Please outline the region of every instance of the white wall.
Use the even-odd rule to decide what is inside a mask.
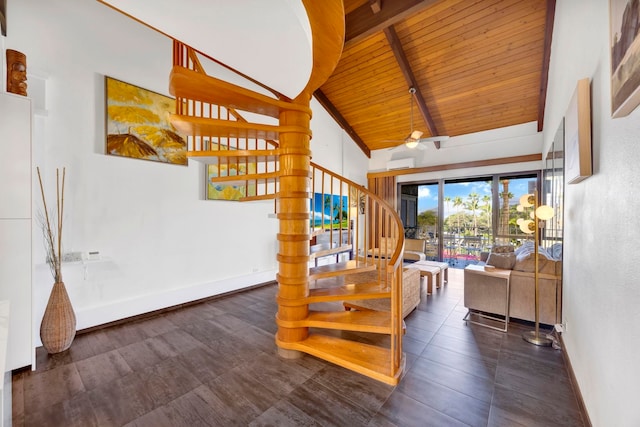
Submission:
[[[23,0],[8,3],[12,26],[4,46],[26,53],[30,80],[36,81],[35,75],[44,77],[46,88],[46,115],[37,116],[34,131],[34,159],[43,171],[50,199],[54,197],[53,186],[56,167],[67,167],[64,242],[65,251],[99,251],[103,259],[99,262],[65,264],[63,270],[66,284],[77,314],[79,329],[164,307],[275,279],[278,221],[267,217],[274,209],[273,201],[244,203],[202,200],[204,170],[196,162],[185,167],[105,155],[104,114],[104,75],[110,76],[167,95],[172,53],[169,39],[95,1],[73,0]],[[314,161],[334,171],[361,167],[367,161],[362,154],[347,159],[327,153],[347,151],[344,134],[315,101],[312,121]],[[34,326],[37,330],[53,280],[44,264],[44,253],[40,230],[34,230]],[[34,199],[34,208],[41,209],[39,199]],[[228,35],[221,43],[234,39]]]
[[[637,360],[640,349],[640,282],[640,264],[637,260],[640,229],[637,225],[640,202],[638,195],[640,177],[640,107],[625,118],[611,119],[610,97],[609,18],[608,2],[600,0],[565,0],[557,2],[545,119],[544,142],[548,147],[568,105],[578,80],[587,77],[592,79],[593,176],[578,184],[565,185],[565,229],[563,303],[563,322],[567,323],[563,339],[593,426],[640,426],[640,409],[636,401],[640,393],[640,365]]]
[[[313,97],[311,105],[313,111],[312,124],[313,135],[311,144],[312,156],[311,161],[322,166],[331,165],[330,169],[348,179],[365,186],[367,182],[366,176],[369,160],[351,138],[333,120],[317,100]]]

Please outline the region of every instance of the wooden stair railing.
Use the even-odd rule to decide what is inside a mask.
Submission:
[[[299,357],[304,352],[390,384],[397,384],[405,366],[402,348],[402,254],[404,243],[401,221],[393,208],[367,189],[310,162],[310,96],[328,76],[337,62],[342,44],[336,23],[343,18],[342,2],[338,0],[323,2],[321,7],[308,0],[303,0],[310,18],[314,40],[314,70],[306,89],[294,101],[276,93],[271,97],[206,75],[194,49],[174,41],[174,66],[171,73],[170,90],[176,97],[177,112],[172,117],[173,126],[188,136],[188,157],[205,163],[214,173],[213,182],[245,186],[243,201],[273,198],[279,224],[277,333],[275,338],[279,354],[284,357]],[[345,312],[339,301],[368,298],[389,298],[389,312]],[[314,331],[318,329],[354,331],[387,335],[383,345],[379,346],[348,340]],[[316,261],[323,256],[345,257],[349,253],[348,260],[317,266]],[[251,123],[239,111],[246,111],[266,117],[264,122]],[[316,303],[334,303],[341,308],[335,311],[317,310]],[[312,235],[315,241],[325,239],[329,246],[311,252]],[[390,248],[382,236],[394,238],[395,246]],[[318,58],[328,58],[333,65],[318,62]],[[332,31],[326,34],[317,31],[319,26]],[[369,280],[354,280],[364,272]]]

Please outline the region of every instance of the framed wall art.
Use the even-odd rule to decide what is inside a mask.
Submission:
[[[232,162],[209,165],[206,166],[206,200],[218,200],[237,201],[243,198],[256,195],[256,186],[254,182],[247,185],[232,185],[219,182],[215,182],[211,179],[221,176],[235,176],[240,175],[255,174],[257,169],[256,163],[250,162]],[[229,149],[226,145],[212,143],[210,149],[212,151]]]
[[[106,96],[106,152],[110,155],[155,161],[179,165],[187,165],[186,150],[186,137],[179,134],[169,121],[169,115],[175,111],[175,99],[139,87],[107,76],[105,80]]]
[[[565,131],[565,176],[568,184],[573,184],[581,181],[592,175],[592,155],[591,132],[591,122],[590,79],[586,78],[579,81],[570,102],[564,119]]]
[[[611,67],[611,94],[612,114],[614,118],[629,115],[640,103],[640,17],[638,11],[639,5],[637,0],[610,0],[610,45]]]
[[[348,196],[335,195],[324,193],[314,193],[313,200],[310,200],[311,205],[311,209],[315,216],[311,220],[311,228],[348,228],[349,212]]]

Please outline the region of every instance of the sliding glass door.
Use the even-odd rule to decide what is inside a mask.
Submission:
[[[442,255],[443,260],[449,262],[450,266],[462,268],[470,264],[476,264],[480,259],[481,252],[487,250],[492,240],[492,195],[491,176],[468,179],[444,181],[444,190],[443,199],[445,208],[444,212],[443,233],[444,244]]]
[[[452,267],[463,268],[468,265],[478,263],[483,252],[488,252],[494,243],[510,243],[519,244],[526,236],[519,228],[517,221],[519,217],[516,207],[521,196],[533,192],[537,185],[538,173],[530,172],[518,174],[489,175],[462,179],[400,184],[399,193],[400,215],[405,227],[405,237],[426,240],[426,259],[448,262]]]
[[[426,241],[426,249],[425,253],[428,260],[439,260],[438,242],[440,214],[439,205],[439,182],[431,183],[401,185],[400,194],[400,215],[404,225],[405,235],[406,238],[422,239]]]

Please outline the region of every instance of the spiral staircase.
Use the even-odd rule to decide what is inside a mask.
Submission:
[[[367,189],[311,162],[310,95],[330,76],[340,56],[344,37],[344,15],[341,1],[331,0],[320,5],[312,1],[304,1],[312,28],[314,52],[314,68],[305,90],[293,100],[265,90],[255,91],[207,75],[200,59],[206,56],[177,41],[174,42],[173,67],[170,78],[170,91],[176,98],[176,112],[171,119],[174,126],[188,138],[188,158],[205,163],[213,185],[232,186],[241,193],[240,201],[273,199],[275,212],[279,222],[278,243],[278,302],[276,342],[280,356],[294,359],[306,353],[386,383],[397,384],[404,368],[402,345],[403,324],[401,303],[403,232],[401,221],[392,207]],[[390,300],[389,311],[345,311],[341,301],[386,298]],[[399,246],[391,248],[379,248],[381,236],[394,237]],[[249,121],[244,116],[247,112],[265,119]],[[319,259],[325,260],[336,256],[336,262],[317,264]]]

